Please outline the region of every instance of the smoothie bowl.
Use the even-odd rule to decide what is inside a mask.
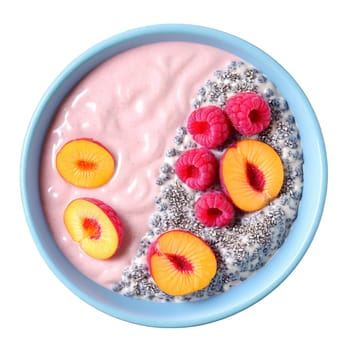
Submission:
[[[52,84],[40,102],[29,127],[23,147],[21,170],[21,186],[24,209],[33,238],[45,261],[60,280],[80,298],[103,312],[126,321],[155,327],[183,327],[207,323],[235,314],[263,298],[283,281],[301,260],[314,236],[321,218],[327,188],[327,168],[325,148],[318,122],[306,97],[292,77],[277,63],[262,51],[237,37],[212,29],[187,25],[157,25],[138,29],[117,35],[95,46],[73,61]]]

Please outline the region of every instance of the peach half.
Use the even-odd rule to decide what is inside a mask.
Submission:
[[[148,262],[150,273],[158,287],[164,292],[169,295],[176,296],[180,296],[195,292],[208,286],[212,279],[216,275],[217,265],[216,258],[212,250],[206,242],[192,233],[180,230],[173,230],[162,233],[150,247],[148,255]]]
[[[78,187],[89,188],[95,188],[103,185],[108,182],[114,173],[115,165],[114,159],[110,152],[100,143],[91,139],[77,139],[68,142],[58,151],[56,158],[56,167],[60,175],[68,182]]]
[[[96,259],[108,259],[114,255],[120,245],[123,234],[122,226],[119,218],[114,210],[109,206],[103,202],[94,198],[79,198],[70,202],[66,208],[64,214],[64,223],[69,233],[73,240],[79,243],[83,251],[88,255]]]
[[[265,142],[249,139],[239,141],[226,150],[221,159],[220,164],[220,177],[222,186],[224,190],[238,208],[244,211],[250,212],[259,210],[265,206],[272,200],[277,197],[283,184],[284,176],[284,171],[282,162],[276,151]]]

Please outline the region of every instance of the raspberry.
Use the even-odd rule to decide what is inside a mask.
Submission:
[[[251,136],[259,133],[265,129],[269,125],[271,118],[271,112],[268,103],[259,95],[254,92],[241,92],[229,98],[226,102],[225,112],[226,112],[236,130],[243,135]]]
[[[230,122],[228,118],[221,108],[214,106],[207,106],[194,110],[190,115],[188,119],[187,127],[189,132],[193,137],[196,142],[201,145],[208,148],[215,148],[221,145],[228,137],[230,133]]]
[[[178,159],[175,164],[175,171],[180,180],[188,186],[193,189],[198,190],[204,190],[208,188],[215,180],[217,176],[218,168],[218,162],[215,156],[208,149],[200,148],[196,148],[194,149],[188,150],[182,153]]]
[[[201,195],[195,204],[195,215],[198,220],[203,224],[208,227],[221,227],[225,226],[230,223],[234,216],[234,208],[232,204],[222,192],[218,191],[211,191]]]

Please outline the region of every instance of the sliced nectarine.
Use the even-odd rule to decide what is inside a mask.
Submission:
[[[56,167],[60,175],[68,182],[78,187],[93,188],[101,186],[108,182],[114,173],[115,163],[114,159],[110,152],[103,146],[99,143],[91,139],[77,139],[68,142],[61,148],[56,157]]]
[[[99,259],[107,259],[114,255],[120,245],[123,233],[121,222],[115,211],[109,206],[103,202],[94,198],[78,198],[69,203],[64,212],[64,222],[68,232],[74,241],[78,242],[85,253],[94,258]]]
[[[185,295],[205,288],[216,274],[217,264],[215,256],[212,250],[205,241],[190,232],[179,230],[173,230],[162,233],[151,246],[149,250],[148,261],[150,272],[155,282],[161,290],[170,295],[175,296]]]
[[[255,140],[241,140],[226,150],[221,159],[220,166],[220,176],[222,185],[225,191],[237,207],[244,211],[255,211],[260,209],[267,205],[271,200],[277,197],[282,187],[284,176],[283,164],[277,152],[270,146],[263,142]]]

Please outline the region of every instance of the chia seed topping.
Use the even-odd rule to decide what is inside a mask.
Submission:
[[[224,108],[226,99],[234,94],[244,91],[253,91],[263,96],[268,102],[271,112],[271,123],[267,129],[252,138],[260,140],[272,146],[280,156],[284,167],[284,182],[279,196],[262,209],[251,213],[239,213],[233,223],[222,228],[214,228],[206,227],[197,220],[194,214],[194,204],[200,193],[190,189],[178,179],[174,171],[174,164],[178,156],[185,150],[198,147],[185,127],[180,125],[175,131],[173,148],[167,150],[156,183],[159,187],[159,195],[155,200],[155,211],[150,219],[149,230],[142,239],[136,256],[129,266],[123,272],[122,279],[114,284],[113,290],[123,295],[136,298],[161,302],[191,301],[212,296],[226,291],[250,277],[267,263],[284,242],[297,215],[299,203],[302,197],[303,177],[303,156],[298,129],[287,102],[268,78],[252,66],[242,61],[232,61],[225,70],[217,70],[214,74],[214,79],[206,82],[198,91],[192,102],[193,109],[210,104]],[[216,275],[209,285],[202,290],[185,296],[177,297],[167,295],[157,287],[150,276],[147,264],[148,248],[160,233],[173,229],[177,229],[189,231],[199,236],[210,245],[217,259],[218,267]],[[219,158],[229,144],[245,137],[236,134],[227,142],[212,152]],[[216,189],[216,184],[211,189]]]

